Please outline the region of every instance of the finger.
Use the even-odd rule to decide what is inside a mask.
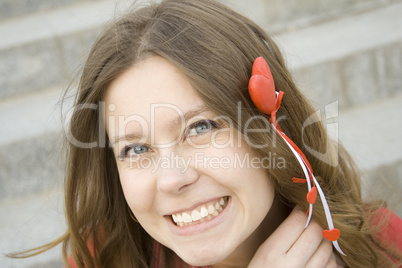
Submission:
[[[325,267],[327,268],[332,267],[336,267],[336,259],[335,255],[333,251],[332,245],[330,241],[323,239],[317,249],[308,261],[306,265],[306,268],[316,268]]]
[[[263,244],[262,247],[267,247],[273,250],[279,254],[286,253],[292,246],[297,240],[302,233],[304,229],[305,224],[307,220],[307,216],[305,214],[300,208],[296,207],[290,214],[280,225],[270,236]]]
[[[309,225],[300,236],[294,244],[289,250],[288,253],[289,257],[299,260],[297,261],[302,264],[306,264],[309,260],[316,252],[324,239],[322,236],[322,228],[315,222],[311,222]]]

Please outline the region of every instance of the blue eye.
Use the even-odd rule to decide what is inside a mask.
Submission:
[[[205,133],[209,131],[213,128],[217,128],[218,126],[218,125],[215,121],[207,120],[200,120],[190,125],[188,129],[188,136],[200,135]]]
[[[198,134],[208,131],[211,127],[210,125],[204,122],[203,123],[198,125],[194,127],[194,131]]]
[[[131,149],[134,154],[141,154],[149,151],[149,148],[146,146],[142,145],[138,145],[131,148]],[[131,150],[127,151],[130,152],[130,151]]]
[[[149,152],[150,148],[148,146],[144,145],[132,145],[124,147],[120,154],[119,159],[124,160],[127,156],[128,155],[139,155],[144,153]]]

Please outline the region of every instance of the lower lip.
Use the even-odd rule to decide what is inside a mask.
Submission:
[[[183,227],[178,226],[172,221],[171,216],[167,217],[166,218],[167,221],[169,226],[173,233],[177,235],[186,236],[198,234],[206,231],[218,225],[225,220],[225,218],[231,206],[231,197],[229,197],[228,202],[224,210],[219,213],[219,215],[210,220],[187,226],[181,226]]]

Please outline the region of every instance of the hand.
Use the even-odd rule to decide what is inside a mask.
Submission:
[[[338,260],[333,250],[331,242],[323,238],[322,233],[323,229],[316,223],[312,221],[306,229],[303,229],[308,218],[303,211],[296,207],[288,217],[268,238],[259,248],[247,268],[276,267],[288,267],[297,268],[302,267],[327,268],[344,267],[341,260]]]

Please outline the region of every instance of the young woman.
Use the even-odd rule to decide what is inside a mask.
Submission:
[[[214,0],[167,0],[128,13],[105,29],[94,45],[83,70],[67,137],[67,166],[65,197],[68,231],[58,240],[41,249],[45,250],[63,241],[64,261],[73,267],[188,267],[195,266],[218,267],[390,267],[400,265],[400,250],[393,240],[377,234],[391,234],[399,219],[376,204],[365,204],[361,198],[359,176],[352,161],[343,148],[329,139],[321,123],[317,122],[303,129],[303,124],[315,111],[296,87],[277,47],[268,35],[254,23]],[[305,145],[328,156],[320,160],[304,149]]]

